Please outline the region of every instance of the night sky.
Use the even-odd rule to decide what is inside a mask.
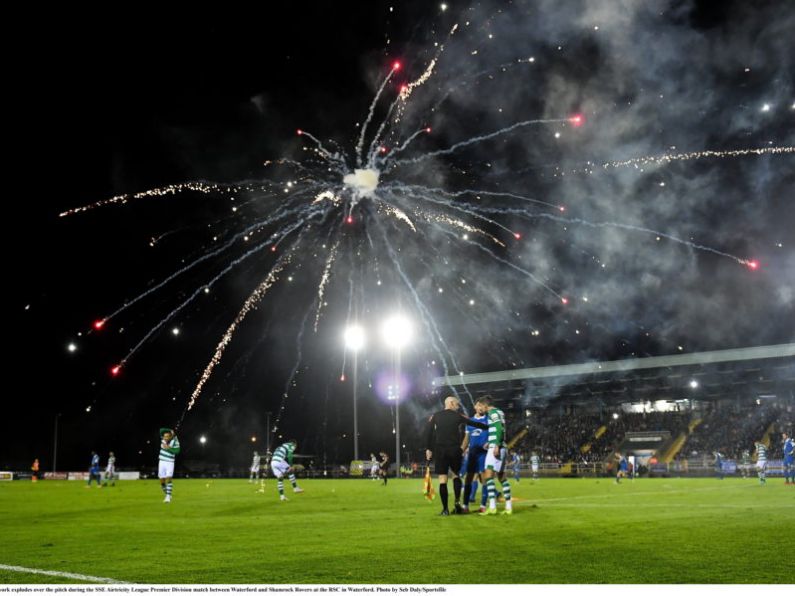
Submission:
[[[383,394],[392,359],[375,336],[386,314],[400,308],[414,323],[414,339],[400,359],[408,398],[400,417],[407,450],[417,453],[419,420],[441,403],[429,384],[446,366],[452,374],[793,342],[795,189],[795,41],[795,6],[790,2],[626,2],[447,3],[416,2],[272,3],[254,13],[198,12],[171,17],[132,10],[102,16],[65,12],[30,30],[24,63],[14,68],[15,93],[9,114],[13,154],[6,239],[11,270],[9,363],[6,426],[0,449],[0,468],[26,468],[35,456],[51,470],[53,422],[60,412],[58,469],[84,469],[90,450],[115,451],[121,468],[155,464],[157,428],[181,422],[183,457],[243,467],[265,439],[266,411],[280,421],[278,435],[298,437],[301,452],[339,464],[352,458],[351,359],[343,366],[342,332],[350,309],[357,310],[370,338],[359,360],[360,452],[394,450],[392,414]],[[190,413],[185,408],[218,343],[245,301],[301,232],[289,234],[275,255],[268,248],[242,263],[168,322],[112,377],[110,370],[172,310],[247,249],[238,246],[201,264],[91,332],[91,325],[244,229],[275,214],[284,198],[243,190],[145,198],[59,218],[60,212],[119,195],[195,180],[228,184],[266,180],[281,188],[315,176],[349,200],[307,231],[271,290],[242,322]],[[372,98],[396,60],[401,62],[376,109],[367,143],[403,85],[418,79],[438,54],[430,80],[413,90],[397,123],[393,112],[383,144],[390,153],[416,131],[431,127],[400,155],[410,162],[382,172],[377,194],[393,196],[417,227],[377,209],[374,198],[352,199],[338,175],[308,163],[309,175],[265,160],[308,160],[312,144],[295,129],[338,142],[350,160]],[[637,158],[779,147],[790,152],[625,162]],[[420,156],[530,120],[545,120],[435,157]],[[338,248],[317,315],[318,288],[335,241]],[[477,232],[426,218],[451,216]],[[285,225],[299,223],[308,213],[299,211]]]

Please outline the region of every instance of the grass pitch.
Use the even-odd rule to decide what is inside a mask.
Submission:
[[[440,517],[438,496],[431,504],[421,496],[421,479],[391,480],[386,487],[372,480],[301,480],[305,493],[293,495],[288,484],[288,503],[279,503],[275,480],[267,479],[264,495],[245,480],[174,480],[174,502],[164,505],[157,481],[127,481],[108,488],[86,488],[83,482],[56,481],[0,483],[0,564],[89,575],[143,583],[748,583],[787,583],[792,581],[792,537],[795,526],[795,488],[776,479],[761,487],[755,479],[642,479],[617,485],[610,479],[545,479],[512,483],[515,500],[514,516],[481,517],[477,515]],[[0,570],[0,583],[70,583],[74,580]]]

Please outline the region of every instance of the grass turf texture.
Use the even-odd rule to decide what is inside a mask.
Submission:
[[[165,505],[157,481],[126,481],[109,488],[86,488],[83,482],[53,481],[0,483],[0,564],[61,571],[146,583],[786,583],[792,580],[791,538],[795,527],[795,488],[776,478],[763,487],[752,479],[642,479],[617,485],[610,479],[545,479],[512,483],[515,499],[514,516],[439,516],[439,499],[429,504],[422,496],[422,479],[390,480],[388,486],[369,480],[305,480],[300,483],[307,492],[295,495],[286,487],[289,503],[279,503],[275,480],[267,479],[264,495],[245,480],[175,480],[173,502]],[[0,583],[74,583],[65,579],[0,570]]]

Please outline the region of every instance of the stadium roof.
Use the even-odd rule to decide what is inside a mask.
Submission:
[[[489,393],[498,398],[521,395],[561,404],[621,403],[666,400],[714,400],[732,398],[750,398],[783,397],[795,400],[795,344],[777,345],[642,358],[489,372],[436,378],[433,383],[435,387],[465,388],[475,395]]]

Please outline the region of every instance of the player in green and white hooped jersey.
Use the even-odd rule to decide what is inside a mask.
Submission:
[[[108,481],[111,480],[111,486],[115,486],[116,475],[115,466],[116,459],[114,453],[115,452],[110,452],[109,455],[104,478],[103,486],[108,486]]]
[[[758,477],[762,485],[766,484],[767,451],[767,446],[761,442],[756,442],[755,445],[756,449],[757,461],[756,465]]]
[[[532,473],[532,477],[534,481],[538,479],[538,475],[540,463],[540,458],[537,453],[533,451],[530,458]]]
[[[252,464],[250,470],[250,477],[249,482],[252,483],[256,480],[259,480],[260,472],[261,455],[257,451],[253,451],[253,457]]]
[[[159,456],[159,461],[158,476],[160,480],[161,489],[165,495],[164,502],[171,502],[173,486],[172,480],[176,455],[180,452],[180,445],[173,429],[167,428],[160,428],[161,442]]]
[[[488,434],[487,453],[483,477],[485,482],[485,487],[488,493],[488,499],[489,505],[487,511],[479,515],[496,515],[496,489],[495,478],[502,469],[501,450],[505,445],[506,426],[504,413],[498,408],[491,406],[490,395],[479,398],[478,402],[485,405],[487,409]],[[509,481],[504,474],[500,480],[505,501],[505,508],[504,515],[512,515],[511,486]]]
[[[288,478],[292,485],[294,493],[300,493],[304,490],[297,486],[296,479],[292,469],[293,457],[294,452],[297,447],[297,441],[292,439],[278,447],[274,452],[271,461],[271,468],[277,479],[277,486],[281,501],[288,501],[284,494],[284,476],[288,474]]]

